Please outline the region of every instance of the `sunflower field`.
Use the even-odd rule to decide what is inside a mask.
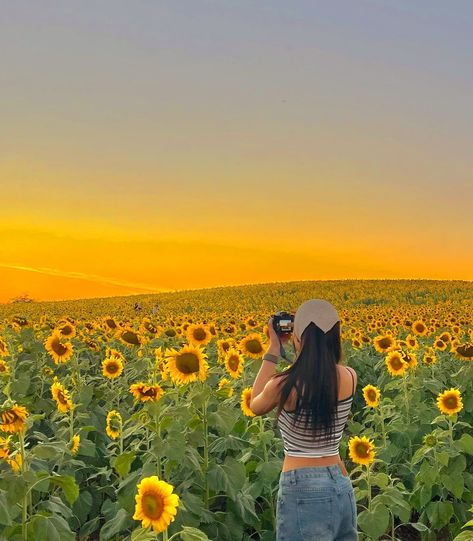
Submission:
[[[294,311],[308,298],[324,298],[334,304],[342,320],[343,362],[359,373],[355,399],[340,450],[355,489],[360,540],[473,540],[473,283],[417,280],[344,281],[278,283],[87,300],[0,305],[0,541],[172,540],[265,541],[275,540],[276,498],[284,451],[274,413],[256,417],[249,407],[252,386],[268,343],[267,320],[278,310]],[[284,370],[287,362],[281,358],[276,370]]]

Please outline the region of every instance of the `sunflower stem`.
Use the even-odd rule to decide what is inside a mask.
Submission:
[[[265,441],[264,440],[264,432],[265,430],[263,417],[259,415],[259,425],[261,434],[261,438],[263,442],[263,452],[264,462],[267,463],[268,461],[268,453]],[[273,499],[271,496],[270,503],[270,507],[272,518],[273,528],[274,532],[276,527],[275,517],[274,504]]]
[[[407,385],[406,372],[404,372],[402,376],[403,378],[403,386],[405,399],[406,409],[406,426],[409,427],[410,425],[409,399]],[[410,436],[408,437],[409,459],[412,457],[412,445]]]
[[[74,431],[73,427],[74,427],[73,415],[74,409],[73,407],[70,408],[69,417],[69,425],[70,437],[71,445],[73,440]]]
[[[27,512],[28,500],[28,493],[26,493],[23,498],[22,507],[22,536],[26,541],[28,510]],[[20,452],[22,462],[20,470],[23,474],[26,470],[26,458],[25,453],[24,432],[22,429],[19,433]]]
[[[371,491],[370,478],[370,474],[371,464],[367,465],[367,476],[368,494],[368,511],[371,512]]]
[[[160,419],[159,411],[160,410],[156,409],[155,417],[156,427],[156,433],[158,441],[158,445],[156,445],[156,457],[158,476],[160,480],[161,478],[161,457],[159,449],[161,444]]]
[[[385,430],[384,414],[382,405],[380,402],[379,411],[380,418],[381,424],[381,428],[383,439],[383,446],[385,449],[387,445],[386,428]]]
[[[450,446],[453,447],[453,425],[451,416],[448,416],[449,432],[449,434]]]
[[[166,528],[163,532],[163,541],[168,541],[168,529]]]
[[[207,475],[209,464],[208,434],[208,425],[207,412],[208,398],[206,398],[204,402],[202,410],[203,420],[204,442],[204,462],[203,466],[204,482],[205,491],[204,496],[204,500],[206,509],[208,509],[209,501],[209,494],[208,479]]]

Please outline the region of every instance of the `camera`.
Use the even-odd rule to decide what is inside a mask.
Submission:
[[[273,327],[278,335],[292,333],[294,324],[294,315],[288,312],[284,311],[280,311],[273,315]]]

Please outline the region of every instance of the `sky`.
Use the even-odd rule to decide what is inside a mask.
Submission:
[[[438,0],[308,0],[205,0],[141,1],[108,0],[93,2],[0,0],[0,115],[0,235],[0,303],[26,293],[37,300],[71,299],[279,281],[377,278],[472,279],[473,183],[473,69],[473,3],[463,0],[450,3]]]

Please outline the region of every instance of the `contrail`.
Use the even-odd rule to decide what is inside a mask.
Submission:
[[[28,266],[0,263],[1,268],[13,269],[18,270],[54,276],[78,279],[83,280],[92,281],[92,282],[142,290],[146,292],[159,292],[172,291],[167,289],[159,288],[155,286],[141,283],[105,277],[93,274],[89,274],[73,271],[65,271],[53,268],[38,266]]]

